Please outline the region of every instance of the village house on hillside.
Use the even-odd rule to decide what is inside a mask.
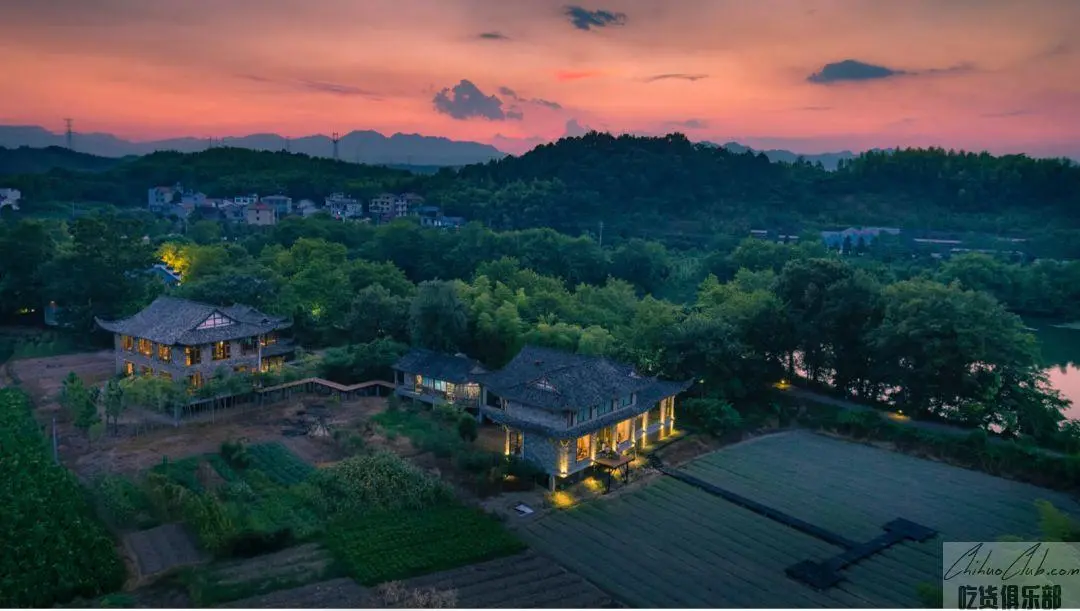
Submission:
[[[266,371],[281,366],[294,350],[292,343],[279,338],[278,333],[292,326],[287,320],[266,315],[248,306],[240,305],[220,307],[172,297],[162,296],[131,318],[113,321],[95,319],[99,327],[114,334],[116,372],[127,375],[157,375],[176,380],[186,379],[191,387],[197,388],[221,368],[227,372]]]
[[[674,397],[688,389],[692,381],[674,382],[640,375],[632,366],[605,359],[527,345],[514,359],[499,371],[489,372],[462,355],[444,355],[421,350],[410,351],[395,366],[398,395],[426,401],[452,400],[470,407],[477,402],[478,418],[502,425],[505,435],[505,454],[529,460],[549,474],[549,486],[554,488],[557,480],[583,475],[593,468],[616,469],[627,465],[632,450],[673,433],[675,420]]]
[[[248,225],[263,226],[275,225],[277,218],[277,213],[274,207],[260,203],[247,206],[245,213],[245,218]]]
[[[480,363],[461,354],[450,355],[419,348],[414,348],[399,359],[393,367],[395,374],[395,393],[400,396],[432,404],[443,402],[451,402],[474,408],[478,406],[480,395],[479,385],[475,382],[475,376],[485,371]]]

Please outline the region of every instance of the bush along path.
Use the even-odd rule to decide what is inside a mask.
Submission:
[[[965,438],[980,430],[942,423],[922,420],[917,420],[907,417],[897,417],[891,412],[866,405],[828,395],[816,391],[790,386],[780,391],[797,399],[834,406],[847,411],[863,413],[876,413],[884,420],[888,422],[931,432],[937,434],[948,435]],[[1031,451],[1048,456],[1059,458],[1066,458],[1067,454],[1051,449],[1032,446]],[[987,435],[987,442],[998,445],[1008,445],[1016,442],[993,435]]]

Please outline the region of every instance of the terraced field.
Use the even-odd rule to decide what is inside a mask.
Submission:
[[[994,540],[1004,535],[1031,535],[1037,533],[1036,499],[1047,499],[1063,510],[1079,514],[1077,503],[1059,493],[925,460],[803,432],[764,437],[709,454],[683,467],[691,475],[859,542],[882,534],[882,524],[902,517],[938,530],[940,536],[923,543],[904,542],[846,569],[841,584],[821,593],[785,576],[784,569],[802,560],[824,560],[842,550],[684,483],[666,478],[612,500],[588,504],[531,522],[522,533],[531,544],[636,607],[918,607],[917,585],[939,581],[942,540],[965,541]]]

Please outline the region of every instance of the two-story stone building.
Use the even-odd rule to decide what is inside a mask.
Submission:
[[[229,372],[238,371],[264,371],[281,366],[294,349],[290,341],[281,339],[278,334],[292,325],[287,320],[266,315],[248,306],[240,305],[220,307],[172,297],[162,296],[131,318],[113,321],[96,320],[99,327],[115,335],[114,345],[117,373],[128,375],[159,375],[176,380],[186,380],[191,387],[198,387],[221,368]]]
[[[487,372],[467,358],[414,350],[396,364],[398,395],[421,399],[436,396],[447,389],[479,387],[478,418],[502,425],[505,435],[504,453],[529,460],[550,475],[549,483],[553,488],[557,480],[576,476],[595,466],[611,469],[625,464],[632,450],[672,434],[675,420],[674,397],[691,386],[691,381],[675,382],[640,375],[633,367],[606,359],[527,345],[502,370]],[[454,378],[454,384],[439,383]]]

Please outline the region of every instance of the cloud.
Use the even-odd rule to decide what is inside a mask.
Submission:
[[[562,110],[562,105],[556,102],[539,98],[525,98],[518,95],[517,92],[510,88],[502,85],[499,89],[500,94],[510,99],[524,103],[537,105],[556,110]]]
[[[861,81],[881,79],[908,74],[904,71],[892,69],[884,66],[876,65],[850,59],[826,64],[820,71],[812,74],[806,79],[810,82],[820,84],[828,84],[847,81]]]
[[[1019,109],[1015,110],[996,113],[988,113],[981,115],[984,118],[1006,118],[1029,115],[1033,114],[1031,110],[1027,109]]]
[[[480,33],[477,37],[484,40],[511,40],[508,36],[496,31],[486,32]]]
[[[625,25],[627,17],[624,13],[620,13],[603,10],[599,10],[591,11],[579,6],[571,5],[565,7],[564,14],[575,28],[585,31],[589,31],[595,28],[603,28],[609,26],[620,26]]]
[[[833,110],[833,106],[805,106],[797,109],[797,110],[804,111],[817,112]]]
[[[445,88],[436,94],[433,99],[433,104],[436,111],[456,119],[461,120],[477,117],[493,121],[514,120],[519,120],[523,118],[523,114],[514,108],[504,109],[502,100],[493,95],[486,95],[471,81],[463,79],[452,88]]]
[[[700,129],[708,127],[708,123],[706,120],[698,119],[689,119],[682,121],[670,121],[666,123],[667,126],[680,128],[695,129]]]
[[[644,81],[649,83],[664,80],[684,80],[693,82],[707,78],[710,75],[704,74],[696,74],[674,73],[669,74],[663,74],[651,76],[644,79]]]
[[[563,138],[570,138],[583,136],[593,129],[591,128],[580,124],[577,120],[573,118],[566,122]]]
[[[838,62],[826,64],[820,71],[810,75],[806,80],[812,83],[827,85],[842,82],[855,82],[885,79],[902,76],[955,74],[974,71],[976,68],[974,64],[967,62],[944,68],[933,68],[921,70],[901,70],[851,59],[847,59]]]
[[[556,79],[560,81],[570,81],[596,77],[601,75],[602,73],[598,71],[560,71],[556,73]]]
[[[299,80],[299,85],[309,90],[343,96],[354,96],[377,97],[377,94],[354,86],[336,83],[310,80]]]
[[[272,78],[254,74],[238,74],[238,78],[258,83],[282,86],[298,90],[332,94],[347,97],[367,97],[373,99],[380,99],[379,94],[356,86],[339,83],[309,79],[290,79]]]

